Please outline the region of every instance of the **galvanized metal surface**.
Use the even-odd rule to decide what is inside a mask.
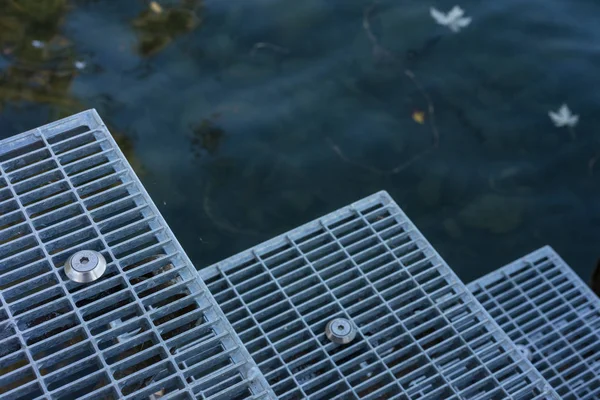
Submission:
[[[600,300],[588,287],[550,247],[545,247],[472,283],[468,287],[476,297],[514,341],[530,351],[532,362],[564,400],[600,399]]]
[[[212,297],[95,111],[88,111],[0,142],[0,398],[13,400],[38,398],[137,399],[159,398],[170,399],[211,399],[274,398],[266,382]],[[81,249],[99,251],[107,260],[106,270],[98,280],[83,284],[67,279],[63,266],[69,256]]]
[[[387,194],[381,192],[199,272],[280,399],[453,399],[559,399],[557,395],[520,352]],[[357,327],[356,337],[348,344],[334,344],[325,335],[325,326],[334,318],[346,318]]]

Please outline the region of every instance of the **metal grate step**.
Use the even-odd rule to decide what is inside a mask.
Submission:
[[[253,399],[274,397],[267,383],[149,197],[96,112],[93,109],[0,142],[0,398],[13,400],[41,398],[56,399],[151,399]],[[77,283],[67,278],[63,267],[70,254],[83,249],[98,251],[107,259],[107,268],[100,279],[86,284]]]
[[[469,288],[477,298],[517,345],[522,346],[524,352],[530,355],[531,361],[564,400],[600,399],[600,300],[550,247],[545,247],[470,284]]]
[[[387,194],[381,192],[199,272],[275,392],[279,399],[420,399],[425,400],[559,399],[555,392],[520,352]],[[356,338],[347,344],[336,344],[325,336],[325,327],[334,317],[350,320],[357,330]]]

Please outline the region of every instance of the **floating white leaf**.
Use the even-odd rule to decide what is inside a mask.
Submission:
[[[85,61],[75,61],[74,63],[74,67],[78,70],[82,70],[86,68],[87,64]]]
[[[150,4],[150,8],[154,13],[159,14],[163,12],[163,8],[162,7],[159,3],[155,1],[151,1]]]
[[[459,32],[463,28],[469,26],[472,21],[472,17],[464,17],[464,10],[458,6],[454,6],[447,14],[434,8],[430,8],[430,14],[438,24],[442,25],[447,27],[454,32]]]
[[[551,119],[556,127],[570,127],[570,128],[574,127],[578,124],[579,120],[579,115],[574,115],[566,104],[563,104],[557,112],[551,111],[550,110],[548,114]]]

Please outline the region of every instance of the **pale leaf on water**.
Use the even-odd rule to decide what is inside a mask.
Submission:
[[[578,124],[579,120],[579,116],[573,114],[568,105],[564,104],[556,112],[552,111],[549,111],[548,114],[550,118],[556,127],[568,127],[573,128]]]
[[[159,14],[163,12],[163,8],[162,7],[159,3],[155,1],[151,1],[150,4],[150,8],[154,13]]]
[[[430,13],[433,19],[440,25],[448,27],[451,31],[455,32],[459,32],[463,28],[469,26],[472,21],[472,17],[464,17],[465,13],[463,9],[459,6],[455,6],[447,13],[445,13],[432,7],[430,9]]]

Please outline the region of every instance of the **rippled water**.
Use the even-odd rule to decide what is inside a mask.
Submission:
[[[586,279],[600,251],[600,160],[599,106],[600,102],[600,31],[597,26],[600,4],[595,1],[542,0],[460,3],[474,22],[456,35],[432,21],[429,6],[448,11],[455,2],[340,0],[162,0],[160,12],[152,11],[147,1],[0,0],[0,137],[6,137],[84,109],[97,108],[198,269],[384,188],[390,193],[464,281],[469,281],[545,244],[550,244]],[[581,119],[572,139],[568,130],[554,127],[546,113],[566,102]]]

